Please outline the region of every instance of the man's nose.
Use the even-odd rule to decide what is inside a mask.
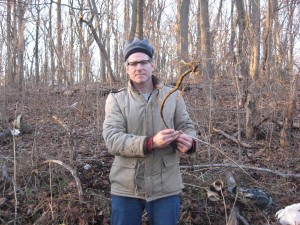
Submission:
[[[144,68],[143,67],[142,65],[141,62],[138,62],[136,66],[136,69]]]
[[[135,68],[136,71],[139,71],[144,69],[144,68],[140,63],[138,64],[137,65]]]

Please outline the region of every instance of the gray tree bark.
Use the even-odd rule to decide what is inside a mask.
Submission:
[[[57,55],[56,53],[57,65],[57,77],[58,83],[60,86],[63,82],[63,66],[62,61],[63,57],[62,46],[62,29],[61,22],[62,24],[61,17],[61,0],[57,0],[56,19],[56,49]]]
[[[254,133],[255,122],[256,114],[256,100],[255,96],[256,88],[256,81],[258,77],[259,65],[260,40],[260,20],[257,18],[260,18],[260,0],[251,0],[251,9],[250,16],[251,28],[250,32],[251,34],[252,47],[251,49],[249,73],[250,74],[249,85],[247,94],[247,98],[245,106],[246,112],[246,137],[249,139],[253,137]]]
[[[267,78],[269,81],[271,78],[270,69],[272,58],[272,36],[273,16],[273,0],[268,0],[267,12],[266,16],[265,23],[263,38],[263,70],[264,74]]]
[[[24,33],[25,29],[25,21],[24,17],[27,6],[26,3],[21,0],[18,0],[17,10],[18,18],[17,16],[18,26],[18,33],[17,37],[18,37],[17,56],[18,59],[17,70],[19,82],[19,90],[22,90],[23,88],[24,76],[24,61],[25,41]]]
[[[190,0],[180,0],[182,1],[178,1],[178,27],[179,25],[178,34],[177,51],[177,55],[179,59],[179,61],[183,60],[185,62],[189,62],[189,51],[188,40],[189,20],[189,16]],[[181,74],[188,69],[184,66],[180,66],[179,74]]]
[[[7,0],[7,12],[6,19],[7,24],[6,28],[7,36],[6,40],[7,44],[7,63],[5,73],[5,79],[7,84],[10,84],[14,82],[14,77],[12,73],[12,57],[13,59],[12,52],[12,33],[11,35],[12,20],[11,16],[12,12],[12,2],[11,0]]]
[[[209,20],[208,1],[206,0],[199,0],[200,10],[200,27],[201,31],[200,44],[201,44],[200,49],[202,58],[201,59],[201,67],[203,74],[205,78],[205,88],[208,98],[214,100],[215,98],[214,88],[213,87],[214,71],[212,63],[212,49],[210,41],[210,29]]]
[[[35,25],[36,30],[35,35],[35,80],[36,84],[39,84],[40,82],[39,65],[39,38],[40,20],[40,13],[39,0],[36,0],[35,3],[37,11],[36,26]]]
[[[280,140],[279,140],[281,148],[282,147],[289,147],[292,143],[291,128],[292,130],[293,121],[296,108],[297,92],[298,86],[298,82],[300,74],[299,73],[294,75],[293,81],[291,84],[291,89],[288,107],[287,110],[284,120],[282,129],[280,133]]]
[[[129,42],[131,42],[135,37],[141,39],[141,41],[144,37],[143,32],[143,14],[144,0],[133,0],[132,3],[132,11],[131,22],[131,26],[129,38]]]

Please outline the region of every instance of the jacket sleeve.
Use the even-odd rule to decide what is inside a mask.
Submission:
[[[125,133],[127,132],[126,125],[126,121],[123,114],[119,104],[116,98],[113,94],[109,94],[106,101],[105,108],[105,119],[103,123],[103,137],[109,152],[114,155],[124,156],[129,157],[145,157],[144,150],[144,143],[147,136],[138,136]]]

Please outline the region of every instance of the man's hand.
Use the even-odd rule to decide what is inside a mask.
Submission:
[[[167,147],[170,143],[179,138],[180,132],[184,133],[181,131],[176,131],[173,129],[166,129],[157,133],[153,138],[153,148],[162,148]]]
[[[184,133],[180,130],[181,131],[177,131],[179,132],[179,136],[176,140],[177,146],[177,148],[180,152],[185,153],[192,147],[193,139]]]

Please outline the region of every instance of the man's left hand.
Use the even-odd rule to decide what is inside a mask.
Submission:
[[[177,146],[177,148],[180,152],[185,153],[192,147],[193,139],[184,133],[180,129],[179,133],[180,132],[179,136],[176,140]]]

